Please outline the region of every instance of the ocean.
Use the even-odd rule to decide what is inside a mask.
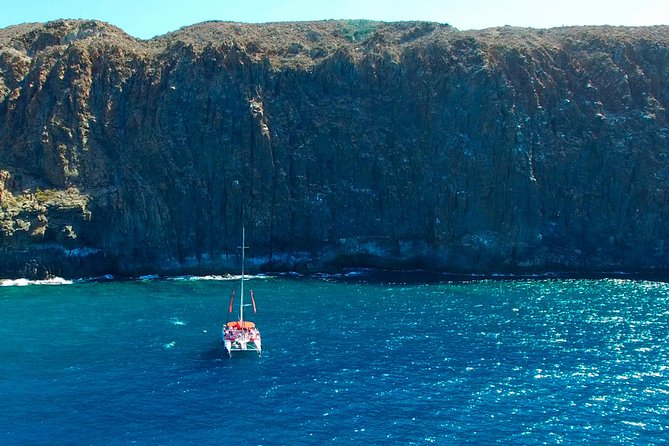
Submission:
[[[220,277],[147,278],[127,281],[105,280],[36,284],[23,281],[3,281],[0,288],[0,445],[215,445],[223,443],[253,445],[389,444],[406,445],[443,444],[662,444],[669,440],[669,283],[631,279],[567,279],[463,280],[405,275],[368,276],[365,272],[341,276],[302,277],[254,276],[244,286],[254,290],[259,314],[252,316],[263,336],[263,354],[240,353],[228,358],[220,339],[221,325],[226,321],[229,295],[239,282]]]

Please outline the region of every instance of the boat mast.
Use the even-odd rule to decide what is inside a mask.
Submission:
[[[241,248],[242,252],[241,280],[241,284],[240,307],[240,314],[239,318],[242,329],[244,325],[243,323],[244,319],[243,320],[244,297],[244,286],[245,274],[244,270],[245,258],[245,248],[246,250],[245,241],[245,229],[243,226],[242,233],[242,244]]]

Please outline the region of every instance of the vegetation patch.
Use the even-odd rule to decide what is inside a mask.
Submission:
[[[0,233],[5,236],[11,236],[18,231],[30,232],[33,237],[43,236],[49,225],[49,219],[64,211],[69,215],[71,210],[80,211],[80,219],[90,220],[92,214],[88,209],[89,196],[81,193],[77,188],[69,188],[64,190],[39,188],[20,191],[13,191],[6,187],[11,178],[9,172],[0,170]],[[71,238],[77,237],[70,224],[70,230],[67,231],[67,236]]]
[[[381,24],[381,22],[366,20],[347,20],[339,23],[333,34],[337,37],[343,38],[351,42],[361,42],[367,40],[372,34]]]

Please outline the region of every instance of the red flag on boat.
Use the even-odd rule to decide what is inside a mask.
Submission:
[[[254,312],[254,314],[257,313],[255,300],[254,297],[254,293],[252,289],[250,292],[250,294],[251,298]]]
[[[229,313],[232,313],[233,309],[233,303],[235,291],[233,289],[232,294],[230,299],[229,308]]]

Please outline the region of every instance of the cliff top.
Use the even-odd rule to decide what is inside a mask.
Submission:
[[[621,42],[634,43],[640,40],[650,41],[665,46],[669,45],[669,26],[637,27],[567,27],[544,29],[501,27],[478,30],[460,31],[446,24],[427,22],[384,22],[364,20],[334,20],[310,22],[287,22],[254,24],[213,21],[196,24],[147,40],[136,39],[114,25],[94,20],[59,20],[46,23],[29,23],[0,29],[0,49],[17,51],[30,57],[51,47],[61,47],[81,42],[94,46],[113,46],[138,54],[160,53],[175,45],[186,45],[198,52],[207,47],[238,47],[257,60],[267,57],[275,66],[290,66],[309,67],[319,60],[340,50],[348,51],[352,56],[374,53],[400,54],[403,48],[434,43],[441,44],[453,44],[464,39],[473,40],[483,48],[502,46],[521,49],[540,46],[555,47],[607,46]]]
[[[104,22],[92,20],[57,20],[45,23],[27,23],[0,29],[0,47],[9,47],[27,54],[32,55],[49,47],[67,45],[88,39],[114,41],[119,44],[134,45],[141,44],[141,40],[132,37],[119,28]]]

